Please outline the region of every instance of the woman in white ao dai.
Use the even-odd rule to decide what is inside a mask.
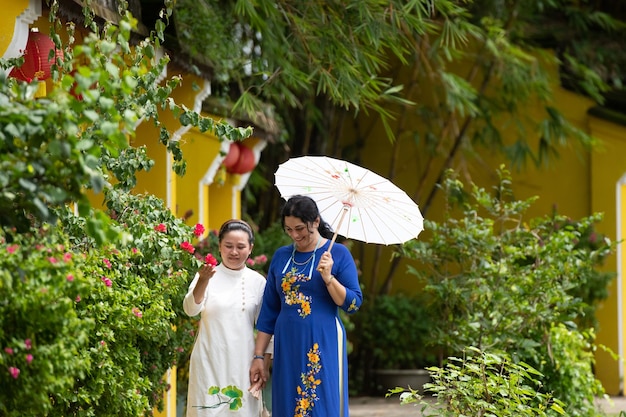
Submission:
[[[246,261],[252,251],[254,240],[253,232],[248,224],[240,220],[230,220],[223,224],[218,234],[221,263],[215,266],[205,265],[195,275],[183,303],[184,311],[190,316],[200,315],[199,327],[190,360],[188,397],[186,407],[186,417],[232,416],[249,417],[260,417],[262,410],[262,400],[250,392],[249,368],[253,357],[255,341],[255,325],[260,309],[266,280],[262,275],[246,266]],[[227,393],[221,392],[226,387]]]

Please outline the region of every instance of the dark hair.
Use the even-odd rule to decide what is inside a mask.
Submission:
[[[330,239],[333,237],[333,232],[329,224],[322,219],[317,205],[313,199],[307,196],[301,195],[294,195],[287,200],[282,209],[281,216],[281,223],[284,230],[285,225],[284,222],[286,216],[292,216],[300,219],[308,225],[314,222],[319,218],[319,224],[318,231],[322,237]]]
[[[223,223],[219,231],[218,236],[218,241],[221,243],[225,234],[234,231],[239,230],[243,231],[247,233],[249,238],[248,238],[250,245],[254,244],[254,234],[250,225],[246,222],[242,220],[236,219],[232,219]]]

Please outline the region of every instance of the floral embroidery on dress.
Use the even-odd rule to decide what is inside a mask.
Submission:
[[[235,411],[239,409],[243,406],[242,398],[243,396],[243,391],[238,387],[234,385],[230,385],[223,388],[216,386],[212,386],[208,388],[207,394],[211,396],[217,396],[215,403],[210,405],[192,406],[199,409],[215,409],[227,405],[230,411]]]
[[[307,317],[311,312],[311,297],[306,295],[299,291],[300,287],[299,282],[305,282],[310,280],[310,277],[297,271],[296,268],[293,268],[283,276],[282,280],[281,287],[285,296],[285,303],[288,305],[300,305],[300,308],[298,309],[299,315],[303,318]]]
[[[296,398],[296,406],[294,414],[294,417],[305,417],[309,416],[315,404],[314,404],[318,399],[316,391],[317,387],[321,384],[321,380],[315,378],[322,368],[320,361],[320,357],[319,346],[316,342],[307,354],[308,358],[307,368],[308,368],[307,372],[301,374],[302,385],[297,387],[298,398]]]
[[[359,309],[359,308],[356,304],[356,298],[354,298],[351,303],[347,310],[349,312],[358,311]]]

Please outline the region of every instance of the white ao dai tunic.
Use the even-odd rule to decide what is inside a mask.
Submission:
[[[190,360],[189,382],[186,417],[209,417],[218,416],[241,417],[259,417],[262,409],[262,401],[253,397],[249,392],[249,370],[253,356],[255,339],[254,328],[260,309],[266,280],[261,274],[247,267],[241,270],[231,270],[220,263],[214,276],[210,279],[203,300],[199,305],[195,303],[193,291],[198,280],[198,274],[194,277],[183,303],[184,311],[191,316],[200,315],[199,327]],[[242,392],[241,407],[233,411],[229,402],[233,399],[222,393],[208,393],[210,387],[216,387],[220,390],[229,386],[234,386]]]

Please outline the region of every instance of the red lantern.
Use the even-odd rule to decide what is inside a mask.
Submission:
[[[229,151],[225,158],[222,162],[222,165],[228,170],[232,168],[236,164],[238,160],[240,155],[240,150],[238,142],[232,142],[230,145]]]
[[[56,50],[56,46],[50,37],[40,32],[31,31],[24,52],[24,62],[22,66],[18,68],[13,68],[9,75],[23,81],[30,82],[36,79],[40,81],[50,78],[51,74],[51,67],[55,62],[56,57],[62,57],[62,50]],[[55,58],[49,59],[50,50],[55,50]]]
[[[240,153],[239,158],[236,164],[228,171],[236,174],[244,174],[249,172],[253,170],[256,164],[254,152],[248,147],[242,144],[238,144]]]

